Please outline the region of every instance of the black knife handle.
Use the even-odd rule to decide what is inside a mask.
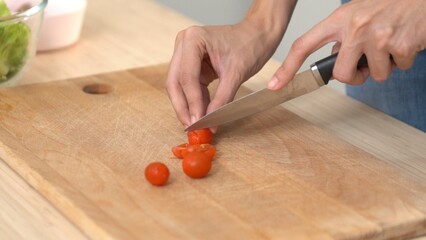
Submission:
[[[316,62],[311,66],[311,70],[316,69],[321,77],[325,84],[328,84],[329,81],[332,76],[333,70],[337,57],[338,53],[336,53]],[[359,68],[364,67],[368,67],[367,57],[363,54],[358,62],[357,67]]]

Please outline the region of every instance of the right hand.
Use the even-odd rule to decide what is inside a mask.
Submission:
[[[260,70],[274,52],[282,36],[276,36],[257,27],[248,20],[235,25],[198,27],[194,26],[182,31],[177,35],[174,52],[169,69],[167,80],[167,91],[178,118],[186,128],[204,115],[233,100],[236,93],[241,84]],[[211,100],[207,86],[216,78],[220,81],[215,95]]]
[[[363,84],[369,76],[379,82],[385,81],[391,75],[393,67],[405,70],[411,67],[418,53],[426,47],[426,25],[425,20],[426,0],[354,0],[339,7],[333,13],[300,37],[294,42],[286,59],[267,86],[273,90],[281,89],[289,83],[309,55],[327,43],[336,42],[332,52],[339,51],[333,71],[333,78],[347,84],[356,85]],[[357,62],[364,53],[368,61],[368,68],[358,69]]]

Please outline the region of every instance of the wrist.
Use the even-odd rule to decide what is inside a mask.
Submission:
[[[248,24],[255,28],[260,32],[265,33],[274,43],[278,44],[281,40],[290,21],[290,19],[297,2],[297,0],[254,0],[250,8],[246,14],[244,18],[243,22]]]

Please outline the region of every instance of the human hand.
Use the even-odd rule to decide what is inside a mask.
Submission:
[[[276,47],[274,44],[267,44],[267,34],[246,23],[241,23],[236,25],[220,26],[191,27],[179,33],[176,39],[175,48],[167,79],[167,89],[173,106],[180,121],[186,127],[207,113],[233,100],[240,85],[259,70],[271,56]],[[218,78],[219,82],[215,96],[210,100],[209,92],[207,88],[210,83]]]
[[[354,0],[349,3],[343,5],[321,22],[294,42],[286,59],[268,84],[269,89],[279,89],[285,86],[290,82],[305,60],[311,53],[330,42],[337,42],[332,51],[340,50],[333,72],[333,77],[342,82],[354,85],[358,85],[364,83],[370,74],[375,81],[385,81],[391,73],[392,67],[395,66],[403,70],[411,67],[418,52],[426,47],[426,23],[424,19],[426,8],[426,1],[422,0]],[[367,56],[369,68],[356,69],[357,63],[362,54]]]
[[[176,39],[174,52],[169,69],[167,80],[167,88],[169,96],[178,118],[186,128],[204,115],[233,100],[240,85],[254,74],[258,72],[272,55],[281,40],[297,1],[293,0],[267,0],[254,0],[243,21],[235,25],[217,26],[191,27],[179,33]],[[210,98],[207,86],[218,77],[219,83],[214,97]]]

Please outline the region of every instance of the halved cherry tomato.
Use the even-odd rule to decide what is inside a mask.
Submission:
[[[204,153],[200,152],[192,152],[187,154],[184,158],[182,162],[182,166],[184,173],[188,176],[192,178],[203,178],[203,177],[207,176],[211,168],[211,161],[209,157]]]
[[[188,141],[190,145],[203,144],[208,143],[212,143],[213,135],[210,129],[206,128],[204,129],[189,131],[188,134]]]
[[[210,144],[199,144],[195,145],[187,145],[185,149],[182,149],[180,153],[184,157],[188,154],[192,152],[201,152],[206,154],[210,159],[211,160],[213,160],[214,156],[215,156],[216,150],[214,146]]]
[[[160,162],[151,162],[145,169],[145,176],[146,178],[152,185],[157,186],[162,186],[166,184],[170,175],[169,170],[166,165]]]
[[[173,147],[172,150],[173,154],[178,158],[183,159],[184,157],[184,155],[182,154],[187,152],[187,147],[190,146],[186,143],[184,143]]]

